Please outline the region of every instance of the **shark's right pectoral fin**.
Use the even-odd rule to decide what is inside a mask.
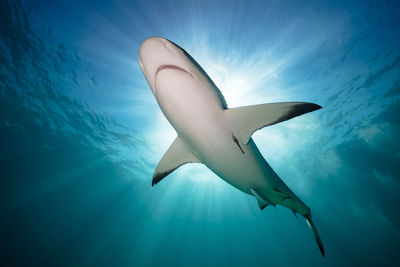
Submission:
[[[159,182],[165,177],[181,166],[187,163],[201,163],[197,156],[192,153],[188,148],[184,141],[178,136],[171,145],[158,164],[153,175],[152,186],[153,186]]]
[[[283,102],[279,103],[271,103],[249,106],[227,109],[226,112],[233,129],[238,136],[241,142],[245,144],[247,143],[255,131],[264,127],[278,123],[306,113],[320,109],[322,107],[314,103],[299,102]]]

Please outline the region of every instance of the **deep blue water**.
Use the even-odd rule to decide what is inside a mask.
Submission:
[[[390,266],[399,265],[400,230],[400,7],[397,1],[86,1],[18,1],[0,0],[0,260],[2,266],[251,266]],[[225,96],[229,107],[280,101],[306,101],[320,104],[324,109],[258,131],[253,138],[266,159],[293,191],[311,208],[314,220],[325,246],[326,257],[322,258],[311,233],[303,218],[296,219],[290,211],[282,207],[259,210],[256,200],[225,183],[202,165],[184,165],[152,189],[151,179],[155,166],[174,138],[176,133],[163,116],[139,68],[137,51],[142,40],[153,35],[165,36],[188,51],[208,73]]]

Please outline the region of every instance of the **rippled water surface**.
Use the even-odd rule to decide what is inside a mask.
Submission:
[[[400,5],[395,1],[83,1],[15,1],[1,0],[0,5],[0,233],[2,266],[83,266],[314,266],[397,265],[400,242],[400,69]],[[290,211],[282,207],[259,210],[256,200],[225,183],[200,164],[182,166],[152,189],[151,180],[155,166],[176,135],[162,114],[140,70],[137,52],[142,40],[153,35],[163,36],[180,45],[197,60],[221,90],[229,107],[280,101],[306,101],[320,104],[324,109],[258,131],[253,138],[266,159],[287,184],[311,209],[326,250],[326,258],[321,257],[312,235],[303,218],[296,219]]]

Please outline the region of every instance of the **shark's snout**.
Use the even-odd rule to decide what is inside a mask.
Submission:
[[[139,49],[139,64],[154,94],[156,95],[156,83],[157,75],[162,71],[166,69],[171,69],[176,71],[183,72],[193,77],[192,73],[190,72],[185,64],[185,56],[182,52],[181,54],[181,50],[178,46],[166,39],[161,37],[150,37],[143,41]]]
[[[146,62],[149,58],[149,56],[154,55],[165,52],[163,50],[171,51],[171,47],[170,43],[167,39],[160,37],[150,37],[143,41],[139,48],[139,59],[142,63],[142,64]]]

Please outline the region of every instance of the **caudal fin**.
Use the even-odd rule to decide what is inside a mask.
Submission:
[[[316,241],[323,257],[325,257],[325,252],[324,247],[322,243],[322,241],[314,224],[311,218],[311,214],[310,213],[304,216],[306,220],[307,223],[312,230]]]

